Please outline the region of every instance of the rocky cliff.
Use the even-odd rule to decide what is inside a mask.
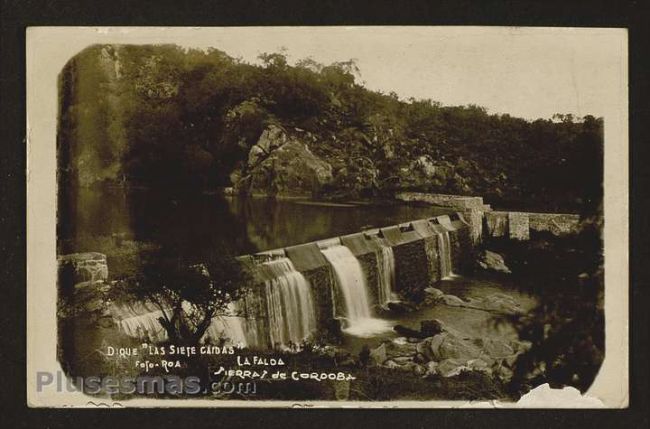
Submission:
[[[106,180],[119,181],[123,172],[122,157],[127,146],[127,135],[124,122],[125,118],[124,98],[121,94],[122,77],[119,51],[111,46],[101,46],[84,52],[72,58],[59,76],[60,92],[59,132],[57,142],[61,172],[66,174],[68,179],[83,186]]]
[[[331,184],[333,178],[331,165],[313,154],[305,143],[294,137],[288,137],[285,131],[277,126],[270,126],[264,130],[256,144],[252,146],[245,161],[230,176],[237,193],[280,196],[284,197],[305,196],[310,197],[319,195],[324,186]]]

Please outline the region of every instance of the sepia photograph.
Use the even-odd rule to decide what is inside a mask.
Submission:
[[[451,27],[43,28],[28,29],[28,227],[43,228],[27,247],[52,263],[28,268],[28,389],[35,407],[59,397],[80,404],[103,400],[127,406],[289,406],[293,404],[428,407],[496,401],[504,406],[624,407],[627,400],[627,41],[625,29]],[[535,395],[552,395],[565,399],[536,402]]]

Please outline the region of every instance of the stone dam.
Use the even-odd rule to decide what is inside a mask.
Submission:
[[[353,234],[242,256],[237,258],[253,275],[255,285],[242,299],[232,303],[223,313],[214,318],[203,339],[214,344],[229,343],[257,349],[298,349],[303,342],[325,336],[339,336],[342,332],[363,337],[392,329],[389,323],[379,317],[391,304],[404,299],[415,300],[422,297],[425,289],[442,279],[463,271],[470,260],[473,245],[470,228],[460,212],[372,229]],[[125,334],[143,341],[160,342],[166,340],[166,334],[158,323],[162,311],[146,302],[127,306],[112,304],[109,312],[117,328]],[[60,266],[68,266],[73,271],[78,287],[88,287],[108,279],[105,255],[92,253],[65,255],[59,258]]]
[[[369,337],[392,328],[380,315],[401,301],[418,301],[423,297],[425,289],[444,279],[466,271],[475,259],[474,250],[483,235],[521,240],[529,239],[529,231],[549,231],[557,235],[569,234],[578,227],[577,215],[538,214],[515,212],[494,212],[477,197],[456,197],[448,195],[410,193],[400,195],[399,199],[455,208],[457,212],[359,232],[238,257],[238,261],[252,274],[254,286],[245,295],[214,318],[203,339],[213,344],[228,343],[258,349],[299,349],[303,342],[340,336],[342,332],[361,337]],[[158,321],[162,311],[145,302],[124,307],[112,303],[109,312],[118,329],[128,336],[144,341],[161,342],[167,338]],[[61,255],[58,262],[75,279],[72,283],[79,287],[107,281],[108,275],[105,256],[98,253]]]

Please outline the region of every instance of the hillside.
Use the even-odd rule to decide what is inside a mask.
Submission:
[[[432,100],[400,100],[396,95],[373,92],[360,85],[354,62],[322,65],[308,59],[291,66],[282,54],[262,54],[262,65],[252,65],[233,58],[218,50],[203,51],[182,49],[176,46],[101,45],[88,48],[70,60],[60,75],[59,166],[61,184],[83,187],[105,182],[142,186],[177,188],[185,191],[232,187],[239,193],[326,198],[355,198],[388,197],[401,189],[484,196],[486,201],[496,206],[555,211],[581,211],[595,207],[602,196],[603,119],[591,117],[577,118],[565,115],[531,121],[504,115],[495,115],[478,106],[444,106]]]

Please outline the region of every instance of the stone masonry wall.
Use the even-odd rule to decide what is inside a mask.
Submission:
[[[449,233],[450,243],[450,249],[452,265],[452,272],[458,272],[461,265],[462,258],[461,251],[462,251],[461,246],[461,240],[460,242],[458,231],[452,231]]]
[[[345,303],[337,286],[333,270],[319,249],[339,244],[344,241],[353,247],[366,279],[371,306],[377,306],[379,291],[379,270],[377,252],[381,252],[381,246],[391,245],[395,259],[396,292],[408,299],[419,299],[426,289],[439,280],[440,258],[436,234],[446,230],[450,232],[451,253],[455,271],[460,272],[464,253],[471,252],[471,230],[456,216],[443,215],[436,218],[424,219],[344,237],[324,240],[244,256],[237,258],[244,267],[252,272],[258,286],[252,296],[244,300],[247,319],[255,321],[258,335],[262,337],[259,346],[264,348],[264,341],[268,342],[269,331],[264,284],[266,271],[258,269],[260,262],[279,257],[288,257],[310,283],[315,304],[319,331],[338,335],[336,318],[345,315]],[[94,253],[66,255],[59,257],[60,267],[77,283],[90,282],[107,279],[108,273],[105,255]],[[443,227],[441,221],[447,226]]]
[[[453,195],[445,194],[437,194],[413,192],[402,192],[395,195],[396,199],[408,202],[424,202],[433,205],[444,207],[449,207],[460,210],[471,209],[486,209],[482,197]]]
[[[424,240],[418,240],[399,245],[394,247],[396,284],[397,291],[407,297],[412,298],[420,297],[424,291],[430,284],[428,266],[427,254],[425,249]]]
[[[334,277],[329,266],[325,265],[324,266],[302,273],[310,283],[312,290],[312,294],[316,308],[316,315],[319,327],[319,330],[326,331],[330,329],[329,321],[332,320],[335,314],[341,314],[342,309],[334,309],[335,299],[337,304],[342,301],[333,295],[336,290]]]
[[[450,238],[453,243],[452,250],[452,261],[455,272],[463,272],[471,269],[475,257],[476,249],[473,244],[473,239],[471,235],[471,231],[467,228],[462,228],[450,233]]]
[[[440,269],[437,236],[430,236],[423,239],[425,251],[428,261],[429,285],[433,285],[436,282],[440,280]]]
[[[396,199],[408,202],[416,202],[429,204],[434,206],[451,208],[462,212],[463,217],[469,226],[473,243],[477,244],[481,242],[483,229],[483,220],[485,213],[491,211],[490,205],[484,204],[482,197],[474,196],[464,196],[444,194],[437,194],[413,192],[403,192],[396,195]]]
[[[365,274],[367,285],[368,297],[370,301],[371,308],[379,303],[378,290],[379,279],[378,276],[378,265],[376,253],[368,253],[357,257]]]
[[[560,236],[572,234],[579,232],[580,224],[580,217],[576,214],[562,214],[540,213],[494,211],[485,214],[487,235],[491,237],[506,237],[525,240],[529,238],[531,231],[540,232],[548,232],[556,236]]]
[[[512,239],[521,240],[528,240],[531,232],[549,232],[556,236],[574,234],[578,232],[580,220],[578,214],[542,213],[536,213],[508,211],[493,211],[489,205],[483,203],[482,197],[410,192],[403,192],[396,195],[397,199],[408,202],[419,202],[434,205],[440,207],[449,207],[461,211],[464,219],[468,223],[471,233],[471,239],[474,244],[481,242],[484,231],[488,237],[503,237],[507,236]]]

